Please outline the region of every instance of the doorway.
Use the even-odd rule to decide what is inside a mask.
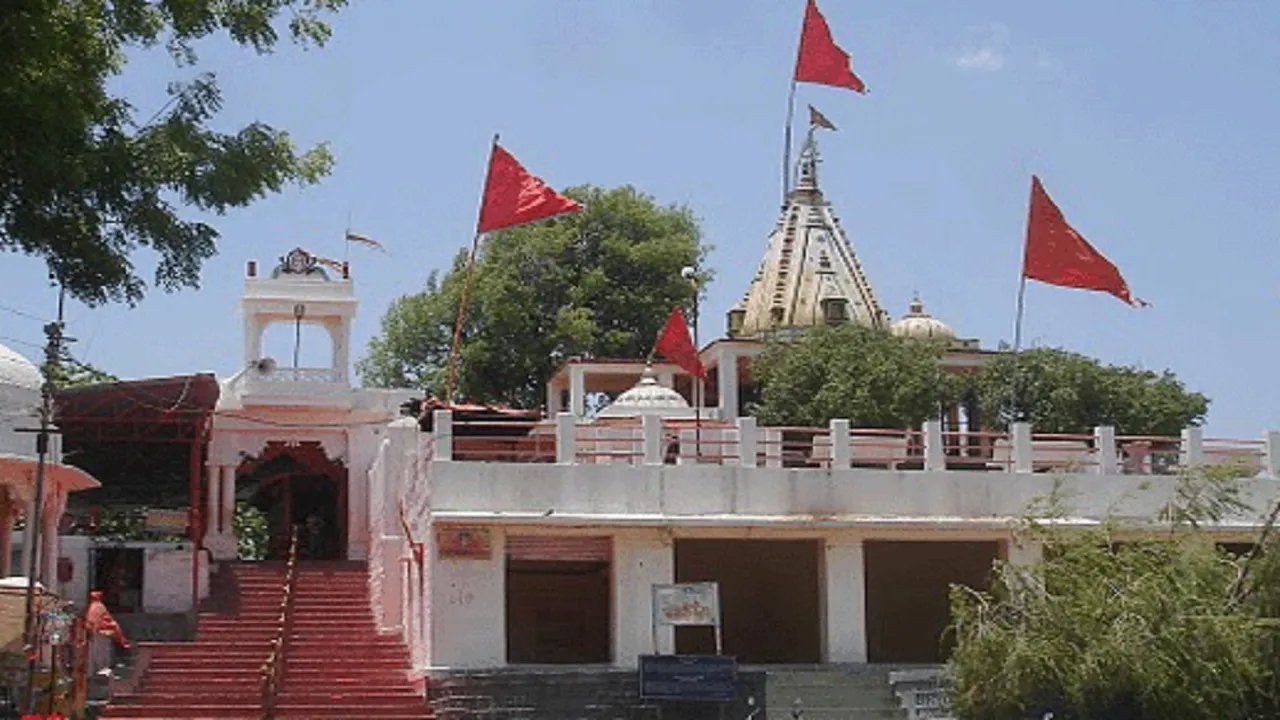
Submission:
[[[269,442],[261,457],[243,462],[237,473],[238,493],[266,515],[268,537],[266,559],[281,560],[287,558],[293,535],[298,532],[299,558],[309,560],[333,560],[345,558],[347,551],[347,472],[342,463],[328,459],[319,443],[298,443],[287,445]]]
[[[112,613],[122,614],[143,612],[144,551],[139,548],[113,547],[98,547],[92,553],[92,566],[91,589],[101,589],[103,593],[103,602]]]
[[[864,545],[866,589],[866,614],[869,661],[873,663],[941,663],[949,656],[952,642],[946,631],[950,624],[950,586],[956,584],[982,590],[988,587],[993,564],[1000,554],[1000,542],[868,541]]]
[[[610,538],[537,536],[515,536],[507,538],[506,576],[506,617],[507,661],[512,664],[602,664],[610,662],[612,657],[611,617],[612,545]]]
[[[714,581],[719,584],[723,653],[749,664],[818,663],[821,659],[821,626],[819,561],[822,544],[813,540],[676,539],[675,544],[675,575],[678,583]],[[676,652],[683,654],[715,654],[714,628],[680,627],[676,629]]]

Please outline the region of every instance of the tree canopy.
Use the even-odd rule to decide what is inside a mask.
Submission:
[[[0,249],[41,257],[72,296],[87,303],[140,300],[148,285],[135,271],[136,250],[146,247],[158,256],[154,284],[167,290],[197,285],[202,262],[216,253],[217,229],[202,220],[183,217],[180,205],[214,216],[247,204],[292,182],[313,183],[328,172],[332,161],[325,146],[299,153],[287,133],[257,121],[229,133],[210,128],[223,101],[214,75],[194,72],[168,85],[169,102],[158,108],[137,108],[114,89],[132,54],[163,44],[183,72],[197,65],[196,44],[222,32],[235,43],[266,54],[277,45],[282,24],[296,42],[322,44],[331,32],[321,17],[346,5],[344,0],[15,0],[0,10],[0,224]]]
[[[586,186],[567,189],[566,194],[585,204],[585,211],[494,233],[485,238],[475,265],[458,367],[458,395],[472,401],[499,402],[526,408],[540,407],[545,397],[545,384],[557,367],[570,357],[642,357],[648,355],[672,307],[690,305],[694,289],[681,276],[681,267],[698,265],[706,252],[696,218],[687,207],[659,206],[653,198],[630,187],[607,189]],[[380,334],[370,341],[368,355],[356,365],[363,382],[371,386],[421,388],[436,394],[444,392],[451,341],[466,269],[467,251],[460,251],[445,276],[432,274],[422,292],[397,299],[384,316]]]
[[[1274,531],[1277,505],[1261,532],[1252,535],[1253,550],[1227,552],[1202,528],[1241,511],[1253,517],[1266,508],[1242,508],[1232,478],[1211,472],[1180,477],[1177,498],[1162,515],[1168,532],[1151,533],[1157,518],[1148,518],[1136,539],[1115,519],[1092,531],[1053,523],[1054,513],[1029,519],[1018,532],[1019,542],[1041,544],[1044,559],[1023,567],[997,562],[990,591],[953,587],[952,608],[956,645],[951,660],[955,683],[951,701],[957,716],[977,720],[1019,720],[1051,716],[1058,720],[1243,720],[1280,717],[1280,544]]]
[[[753,412],[760,421],[766,424],[824,426],[833,418],[848,419],[855,427],[916,428],[926,419],[937,416],[942,405],[956,400],[960,389],[959,381],[944,371],[939,363],[944,345],[896,337],[884,331],[846,323],[835,327],[814,327],[798,339],[770,341],[761,355],[754,360],[751,373],[759,386],[760,402]]]
[[[1157,372],[1132,367],[1107,365],[1087,356],[1057,348],[1032,348],[1018,354],[1002,353],[991,359],[977,379],[976,388],[985,420],[1003,429],[1021,413],[1039,433],[1089,433],[1095,426],[1109,425],[1126,434],[1147,435],[1178,435],[1184,427],[1203,423],[1210,402],[1206,396],[1188,390],[1171,371]],[[1015,363],[1018,384],[1017,409],[1012,406]]]

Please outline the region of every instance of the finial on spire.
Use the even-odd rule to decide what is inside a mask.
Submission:
[[[797,173],[798,179],[794,189],[798,191],[818,191],[818,175],[817,166],[820,161],[815,132],[817,126],[811,126],[807,134],[799,155]]]

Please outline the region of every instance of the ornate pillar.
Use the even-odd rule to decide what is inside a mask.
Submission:
[[[38,575],[41,582],[52,592],[60,592],[57,579],[57,562],[59,555],[59,544],[58,531],[61,518],[65,509],[66,501],[66,495],[62,493],[53,493],[46,501],[42,526],[41,528],[42,538],[40,547],[41,553]]]

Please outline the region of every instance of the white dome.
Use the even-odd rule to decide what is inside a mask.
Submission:
[[[646,366],[638,383],[623,393],[612,403],[597,413],[597,418],[633,417],[643,415],[660,415],[666,417],[691,415],[692,409],[686,400],[676,391],[657,382],[656,374],[650,366]]]
[[[9,386],[37,392],[41,390],[43,380],[39,368],[25,357],[5,346],[0,344],[0,386]]]
[[[950,341],[956,338],[956,332],[946,323],[931,316],[925,312],[923,302],[916,296],[909,305],[908,313],[902,318],[891,325],[891,331],[894,336],[921,340],[931,340]]]

